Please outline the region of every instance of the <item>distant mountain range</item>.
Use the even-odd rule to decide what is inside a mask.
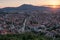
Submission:
[[[18,7],[7,7],[0,9],[0,13],[1,11],[8,12],[13,12],[17,11],[26,10],[30,11],[35,10],[46,11],[51,11],[51,8],[46,6],[35,6],[27,4],[24,4]],[[60,8],[57,10],[60,11]],[[47,5],[50,6],[52,5]],[[59,7],[60,7],[60,6],[59,5]]]

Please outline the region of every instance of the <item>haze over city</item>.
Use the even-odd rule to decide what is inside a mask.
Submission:
[[[15,7],[19,6],[23,4],[29,4],[37,6],[46,5],[59,5],[60,3],[59,4],[60,0],[0,0],[0,8],[9,7]]]
[[[0,0],[0,40],[60,40],[60,0]]]

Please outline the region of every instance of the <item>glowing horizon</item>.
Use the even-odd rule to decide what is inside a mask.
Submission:
[[[0,0],[0,8],[7,7],[15,7],[19,6],[23,4],[30,4],[38,6],[45,5],[54,5],[53,7],[57,7],[55,5],[59,5],[60,5],[60,0]]]

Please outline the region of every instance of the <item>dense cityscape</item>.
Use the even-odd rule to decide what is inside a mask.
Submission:
[[[17,12],[18,11],[12,12],[4,12],[6,11],[0,12],[0,33],[1,35],[12,34],[21,34],[27,32],[32,32],[36,34],[38,33],[42,33],[44,36],[48,37],[52,37],[52,38],[56,37],[60,37],[60,12],[54,12],[51,10],[52,11],[48,11],[44,10],[46,11],[35,10],[29,11],[24,10]],[[53,40],[54,40],[54,39],[53,38]]]

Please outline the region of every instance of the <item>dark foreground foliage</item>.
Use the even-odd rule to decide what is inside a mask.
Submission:
[[[0,40],[60,40],[60,38],[55,38],[55,39],[48,37],[45,36],[40,34],[40,33],[37,34],[29,32],[29,33],[17,34],[10,34],[4,35],[0,35]]]

